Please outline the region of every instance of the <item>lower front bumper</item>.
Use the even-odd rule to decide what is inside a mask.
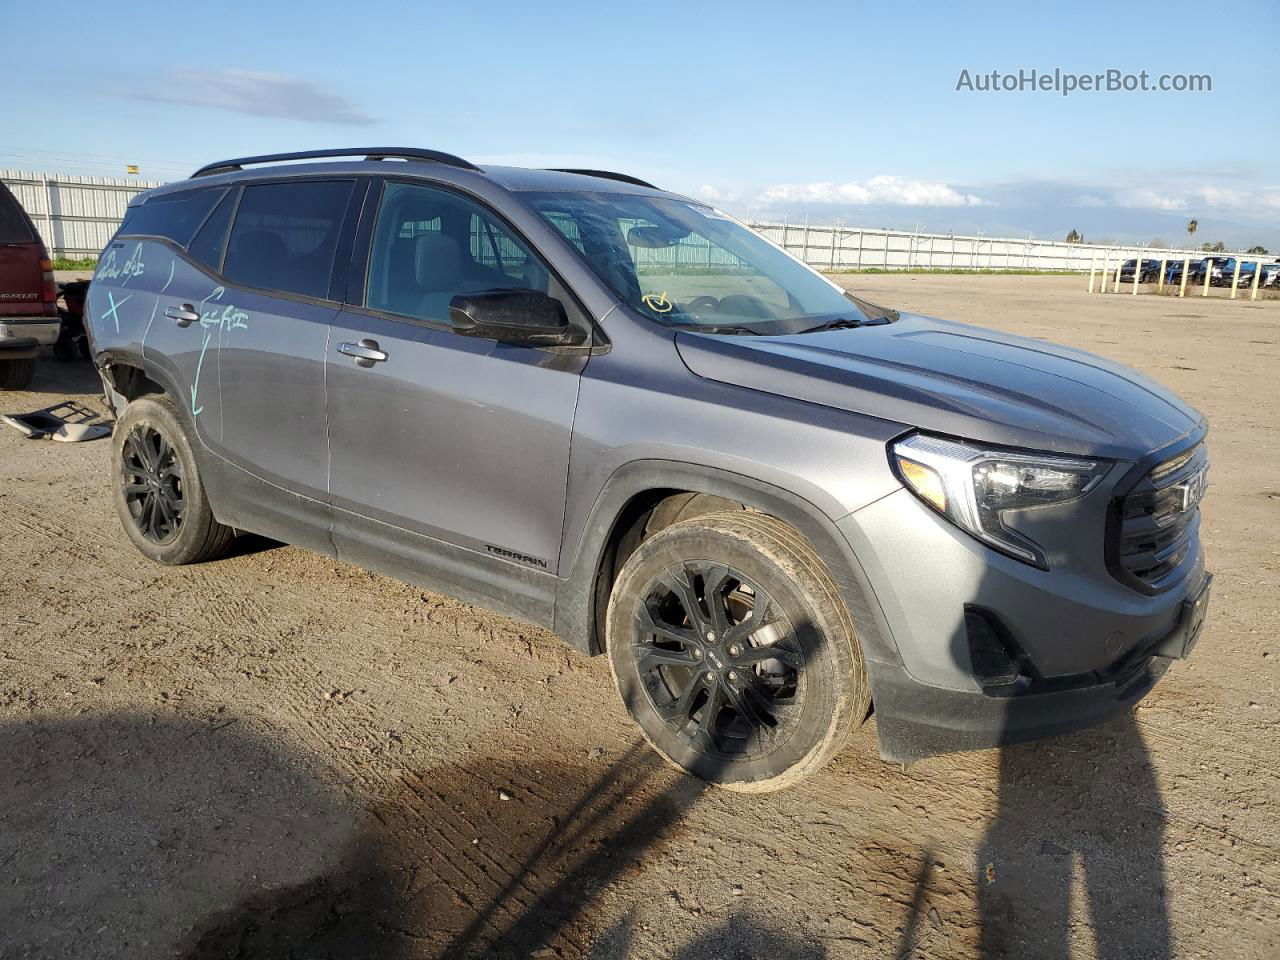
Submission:
[[[42,318],[34,321],[20,320],[0,321],[0,343],[8,339],[34,339],[38,345],[51,345],[56,342],[60,331],[60,321],[56,319],[49,321]]]
[[[1153,688],[1172,662],[1166,657],[1152,656],[1139,662],[1123,674],[1107,682],[1089,686],[1004,697],[932,687],[911,678],[899,665],[874,663],[871,678],[881,757],[891,762],[908,763],[936,754],[996,747],[1087,729],[1135,704]]]

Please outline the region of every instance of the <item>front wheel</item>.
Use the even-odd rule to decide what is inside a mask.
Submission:
[[[734,791],[765,792],[785,787],[824,766],[866,715],[870,697],[865,664],[849,614],[821,559],[797,532],[774,518],[749,512],[716,513],[670,525],[643,543],[625,563],[613,588],[607,616],[607,643],[612,672],[624,703],[653,747],[677,767]]]

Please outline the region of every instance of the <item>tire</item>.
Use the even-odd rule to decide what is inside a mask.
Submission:
[[[173,405],[163,397],[148,395],[131,401],[115,425],[113,436],[113,499],[124,530],[140,552],[155,562],[170,565],[197,563],[213,559],[223,553],[234,537],[234,530],[219,523],[213,516],[191,446]]]
[[[64,363],[73,361],[76,357],[76,351],[75,346],[71,338],[60,336],[53,346],[53,353],[56,359]]]
[[[864,658],[849,614],[822,560],[796,531],[776,519],[757,513],[737,511],[706,515],[670,525],[640,545],[622,567],[611,594],[606,623],[608,654],[618,693],[647,740],[667,760],[683,770],[722,787],[743,792],[768,792],[789,786],[824,766],[868,713],[870,693]]]
[[[14,360],[0,360],[0,390],[25,390],[33,380],[36,362],[35,358]]]

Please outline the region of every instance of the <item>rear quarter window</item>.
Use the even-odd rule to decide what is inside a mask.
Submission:
[[[149,236],[165,238],[185,249],[205,219],[226,192],[226,188],[205,188],[200,190],[183,191],[152,197],[142,204],[128,208],[119,236]]]
[[[35,242],[36,238],[29,219],[15,198],[4,185],[0,184],[0,243],[10,244]]]
[[[216,272],[220,272],[227,233],[230,225],[236,197],[234,192],[229,192],[221,201],[215,210],[206,220],[188,247],[188,252],[190,256]]]

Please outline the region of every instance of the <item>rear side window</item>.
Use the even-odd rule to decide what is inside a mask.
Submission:
[[[167,238],[185,249],[210,212],[226,192],[226,188],[205,188],[197,190],[176,192],[149,198],[145,203],[129,208],[120,230],[120,236],[150,236]]]
[[[225,242],[235,203],[235,191],[233,191],[226,194],[191,242],[188,252],[192,257],[215,271],[220,271]]]
[[[354,181],[306,181],[245,186],[232,227],[222,271],[227,280],[249,286],[319,298],[328,297],[335,253]]]
[[[31,243],[36,239],[29,220],[18,202],[4,185],[0,183],[0,243]]]

